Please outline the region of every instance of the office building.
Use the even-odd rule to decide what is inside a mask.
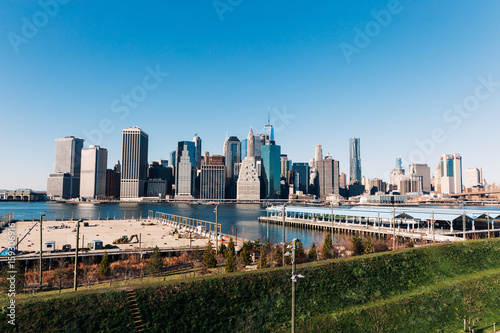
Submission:
[[[466,179],[465,183],[465,187],[468,188],[479,188],[484,187],[485,184],[484,184],[482,168],[467,168],[466,170],[465,179]]]
[[[430,180],[431,176],[430,167],[426,164],[420,164],[412,163],[409,167],[409,175],[413,175],[422,176],[422,189],[421,191],[430,193],[431,189],[431,182]]]
[[[322,145],[316,145],[315,149],[315,153],[314,166],[317,167],[318,162],[322,161],[323,159],[322,149]]]
[[[318,183],[318,193],[319,197],[324,199],[328,196],[332,195],[339,195],[339,186],[340,188],[339,179],[339,162],[334,160],[331,156],[327,156],[326,158],[321,160],[317,160],[316,163]]]
[[[190,199],[195,197],[195,179],[196,175],[195,170],[195,164],[196,148],[194,142],[186,141],[182,141],[178,143],[176,168],[175,175],[175,186],[176,188],[175,195],[184,198]]]
[[[264,183],[264,187],[265,191],[263,197],[267,199],[276,199],[280,198],[281,194],[281,147],[271,140],[268,140],[266,145],[261,147],[261,154],[263,169],[262,180]]]
[[[56,149],[55,170],[55,174],[50,174],[47,183],[47,196],[55,198],[74,198],[79,197],[80,178],[81,168],[81,151],[83,147],[84,140],[72,136],[68,136],[61,139],[56,139]],[[68,174],[65,176],[62,174]]]
[[[357,181],[361,182],[362,180],[361,162],[360,151],[360,139],[358,138],[351,138],[350,141],[350,181]]]
[[[234,172],[236,164],[241,163],[241,142],[237,137],[233,136],[230,137],[226,135],[226,137],[223,148],[223,155],[225,159],[226,178],[226,198],[231,199],[236,198],[236,181]]]
[[[241,164],[239,169],[239,173],[237,183],[237,200],[260,200],[261,196],[261,174],[262,162],[260,158],[254,156],[254,144],[255,138],[251,127],[247,139],[247,155]],[[227,166],[227,159],[226,164]]]
[[[308,163],[293,163],[292,168],[294,184],[294,192],[300,191],[304,194],[309,194],[309,186],[310,168]]]
[[[83,148],[81,151],[81,167],[80,190],[80,198],[95,199],[106,197],[106,183],[107,161],[108,154],[107,149],[92,144],[89,148]]]
[[[211,200],[221,200],[225,198],[225,184],[226,178],[224,158],[223,156],[211,156],[209,159],[208,165],[204,165],[201,167],[200,180],[200,199]]]
[[[148,163],[148,135],[139,128],[134,126],[128,129],[123,129],[122,134],[122,167],[121,176],[120,199],[132,199],[142,197],[145,195],[145,187],[147,175]]]
[[[194,136],[193,141],[195,145],[195,169],[198,170],[200,169],[201,165],[202,141],[200,137],[198,137],[195,133],[195,138]]]
[[[460,154],[449,154],[441,156],[440,162],[441,172],[440,182],[441,186],[441,193],[445,194],[449,194],[462,193],[462,160]]]

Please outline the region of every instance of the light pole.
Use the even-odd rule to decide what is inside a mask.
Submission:
[[[214,210],[215,214],[215,221],[216,237],[216,254],[218,254],[218,205],[216,205]]]
[[[393,250],[395,250],[396,242],[395,225],[395,209],[393,206],[393,224],[392,222],[393,226]]]
[[[44,216],[45,218],[45,213],[44,213],[40,215],[39,224],[40,222],[40,247],[39,266],[39,287],[41,291],[42,289],[42,254],[43,250],[42,231],[42,223]]]
[[[291,248],[292,252],[287,252],[286,255],[291,255],[292,265],[292,274],[291,278],[292,282],[292,312],[291,333],[295,333],[295,294],[296,288],[297,278],[304,278],[304,276],[300,274],[296,275],[296,261],[295,263],[296,255],[296,248],[297,240],[295,237],[292,241],[292,245],[288,247]]]
[[[283,268],[285,265],[285,221],[286,215],[285,207],[286,209],[286,204],[283,204],[282,213],[283,224],[282,228],[283,238]]]
[[[266,205],[267,219],[267,241],[269,241],[269,209],[268,211],[269,205]]]
[[[75,253],[75,257],[74,276],[74,291],[77,291],[77,277],[78,253],[79,237],[79,233],[80,223],[82,220],[83,219],[79,219],[77,222],[76,244]]]
[[[332,194],[331,209],[331,217],[330,215],[331,223],[331,230],[332,246],[334,242],[333,240],[334,236],[333,234],[335,232],[333,231],[334,229],[334,225],[333,210],[333,196]]]

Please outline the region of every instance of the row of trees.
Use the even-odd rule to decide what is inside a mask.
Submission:
[[[203,253],[203,263],[206,269],[212,269],[217,268],[218,263],[223,259],[225,272],[234,272],[252,264],[257,264],[258,268],[278,267],[282,265],[283,259],[283,255],[282,246],[276,245],[269,241],[262,243],[259,241],[246,241],[238,255],[235,250],[235,245],[231,237],[227,245],[221,244],[218,250],[218,257],[211,241],[208,242]],[[296,244],[296,263],[301,263],[319,260],[323,260],[342,257],[350,255],[359,255],[377,252],[388,251],[389,249],[386,243],[380,240],[374,243],[370,237],[363,238],[353,237],[347,240],[349,243],[347,247],[334,243],[331,234],[327,233],[320,248],[315,241],[307,251],[299,239]],[[292,259],[288,256],[285,256],[285,264],[290,264]]]

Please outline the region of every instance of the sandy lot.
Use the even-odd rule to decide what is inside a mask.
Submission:
[[[129,238],[133,235],[141,236],[141,248],[151,248],[157,246],[160,248],[169,248],[188,247],[189,243],[188,234],[185,239],[182,236],[178,238],[171,234],[174,230],[174,228],[145,219],[139,220],[96,220],[84,221],[90,224],[86,227],[80,222],[80,247],[87,247],[87,244],[93,240],[101,240],[104,245],[109,244],[113,244],[113,241],[125,235]],[[75,247],[76,239],[76,221],[44,221],[42,230],[43,238],[42,242],[55,241],[55,246],[56,250],[60,250],[64,244],[70,244],[72,249]],[[40,247],[40,234],[38,223],[29,233],[19,245],[18,249],[21,251],[39,251]],[[28,231],[36,222],[16,222],[16,234],[20,241]],[[204,247],[207,243],[208,239],[200,236],[195,236],[199,239],[192,239],[192,246]],[[7,230],[5,229],[0,235],[0,251],[6,247],[8,242],[7,237]],[[139,243],[135,240],[131,243],[125,244],[114,244],[121,249],[133,249],[139,247]]]

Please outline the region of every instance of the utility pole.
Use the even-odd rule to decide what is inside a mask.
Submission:
[[[83,219],[79,219],[77,222],[77,229],[76,240],[75,257],[74,276],[74,291],[77,291],[77,274],[78,256],[79,238],[79,233],[80,223],[82,220]]]
[[[331,223],[331,230],[332,246],[334,242],[333,240],[334,236],[334,234],[333,236],[334,230],[334,226],[333,209],[333,197],[332,195],[331,208],[331,217],[330,215]]]
[[[291,332],[294,333],[295,331],[295,297],[296,281],[297,281],[295,276],[296,272],[296,266],[295,262],[296,252],[296,243],[297,239],[295,237],[292,242],[292,328]]]
[[[432,218],[431,220],[432,224],[433,240],[433,244],[435,244],[435,227],[434,212],[432,212]]]
[[[393,250],[395,250],[396,242],[395,225],[395,209],[393,206]]]
[[[490,238],[490,226],[489,213],[487,213],[487,217],[488,231],[488,238]]]
[[[466,219],[465,210],[462,217],[463,227],[463,239],[465,242],[466,238]]]
[[[216,239],[216,254],[218,254],[218,205],[216,205],[215,208],[214,213],[215,211],[215,223]]]
[[[43,250],[42,231],[42,225],[43,217],[45,217],[45,214],[41,214],[40,217],[39,221],[40,225],[40,247],[39,266],[39,284],[40,292],[42,289],[42,254]]]
[[[286,212],[285,210],[286,206],[287,205],[283,204],[282,213],[283,224],[282,228],[283,238],[283,268],[285,265],[285,224]]]

